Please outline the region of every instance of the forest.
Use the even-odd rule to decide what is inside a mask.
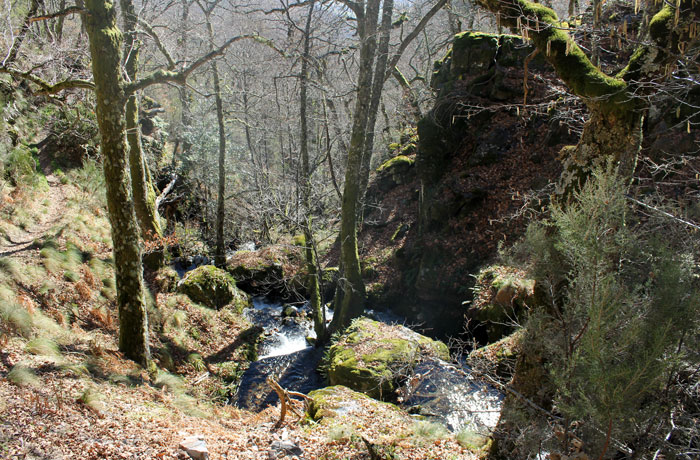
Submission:
[[[700,2],[685,0],[0,0],[0,459],[288,459],[689,460],[700,458],[700,21]]]

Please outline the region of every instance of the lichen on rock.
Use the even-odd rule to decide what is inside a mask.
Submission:
[[[346,331],[329,350],[328,374],[331,385],[343,385],[378,399],[391,399],[401,379],[409,375],[418,362],[427,357],[439,358],[445,360],[449,360],[449,352],[446,344],[431,339],[402,326],[385,324],[362,317],[354,321]]]

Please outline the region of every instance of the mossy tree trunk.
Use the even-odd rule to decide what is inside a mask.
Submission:
[[[643,96],[658,89],[666,73],[666,67],[674,59],[671,50],[678,50],[691,40],[694,28],[687,25],[696,21],[700,13],[700,3],[693,0],[680,0],[674,7],[667,3],[651,20],[649,30],[651,43],[641,45],[634,54],[627,68],[615,77],[608,76],[594,65],[576,43],[560,26],[555,12],[551,9],[528,0],[478,0],[478,3],[498,15],[501,24],[530,39],[573,93],[581,97],[587,105],[591,114],[578,145],[563,152],[564,170],[559,186],[558,194],[568,198],[573,190],[577,189],[599,163],[611,159],[620,166],[621,173],[629,175],[633,172],[635,161],[641,142],[641,124],[647,104]]]
[[[139,121],[139,100],[137,94],[131,94],[128,98],[126,105],[126,118],[127,138],[129,146],[129,164],[135,211],[140,227],[143,239],[148,240],[162,236],[162,232],[159,215],[156,206],[156,192],[143,153]],[[131,81],[135,81],[138,73],[138,64],[140,44],[136,32],[136,26],[138,19],[132,0],[119,0],[126,34],[126,50],[127,57],[124,65],[126,73]]]
[[[224,268],[226,261],[224,238],[225,204],[225,186],[226,176],[225,167],[226,137],[220,80],[217,63],[213,60],[211,63],[211,70],[213,79],[216,108],[219,141],[218,150],[218,173],[217,204],[215,228],[216,238],[215,261],[216,266],[220,268]],[[199,4],[205,14],[208,36],[210,43],[210,52],[214,50],[214,34],[210,16],[216,3],[213,3],[209,9],[205,9],[203,5]]]
[[[119,313],[119,349],[129,358],[145,366],[150,358],[147,317],[145,300],[138,226],[130,193],[130,180],[128,172],[125,108],[126,98],[121,71],[123,37],[117,26],[115,4],[106,0],[85,0],[87,14],[82,15],[89,39],[96,98],[96,113],[100,134],[109,219],[111,224],[116,276],[117,302]]]
[[[188,131],[192,124],[192,117],[190,107],[191,97],[188,89],[186,85],[182,85],[178,87],[178,93],[181,107],[180,128],[176,144],[182,153],[181,158],[185,159],[189,154],[192,146],[191,145]],[[187,45],[188,41],[189,11],[191,0],[181,0],[181,4],[182,8],[180,20],[180,35],[177,40],[178,47],[181,61],[187,62],[188,58],[188,50]],[[176,165],[178,160],[177,155],[177,148],[173,151],[172,164]]]
[[[305,255],[308,274],[307,284],[309,299],[314,321],[314,327],[319,345],[325,343],[327,339],[323,306],[321,302],[320,289],[312,223],[312,183],[308,144],[308,131],[307,96],[309,73],[309,66],[311,42],[311,21],[315,4],[314,0],[310,3],[304,31],[304,40],[300,79],[300,150],[302,166],[302,197],[304,209],[303,224],[303,230],[305,241]]]
[[[358,203],[361,196],[360,178],[372,89],[372,70],[376,48],[376,35],[380,0],[368,0],[365,5],[354,10],[357,17],[359,37],[361,41],[357,96],[353,118],[353,122],[348,153],[341,211],[341,229],[340,233],[341,253],[340,263],[343,268],[343,274],[338,284],[334,303],[335,312],[331,325],[332,332],[348,326],[350,321],[363,313],[366,294],[360,266],[357,236],[357,215]]]
[[[371,98],[369,107],[362,162],[360,181],[360,189],[363,199],[369,180],[370,170],[375,138],[375,130],[377,117],[382,94],[389,55],[389,45],[392,26],[393,4],[393,0],[384,0],[382,7],[382,17],[379,42],[373,76]]]

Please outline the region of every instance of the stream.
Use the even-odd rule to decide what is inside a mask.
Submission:
[[[278,381],[284,389],[305,393],[326,386],[326,379],[316,370],[324,352],[309,345],[306,338],[315,336],[308,303],[300,307],[292,307],[270,302],[263,298],[253,298],[253,307],[245,310],[244,314],[255,324],[263,327],[265,333],[258,349],[259,359],[251,364],[248,370],[243,374],[239,388],[232,401],[236,406],[251,410],[258,410],[277,403],[277,396],[266,382],[268,375]],[[441,360],[429,359],[418,364],[412,376],[401,390],[402,399],[399,405],[419,418],[438,422],[455,432],[467,429],[472,431],[483,432],[496,426],[499,418],[503,395],[493,387],[478,381],[471,376],[467,366],[451,364]],[[402,319],[392,313],[368,311],[367,315],[377,320],[393,324],[402,324]],[[332,319],[332,311],[327,310],[327,319]]]
[[[277,403],[277,395],[265,381],[269,375],[285,389],[306,394],[327,385],[325,377],[316,371],[325,351],[310,346],[306,337],[315,337],[310,307],[307,302],[300,306],[277,303],[262,297],[254,297],[250,308],[243,312],[252,323],[263,328],[264,333],[258,347],[258,360],[252,363],[241,379],[241,384],[230,402],[238,407],[256,411]],[[497,424],[504,395],[493,387],[473,377],[467,365],[450,363],[436,359],[427,359],[416,366],[414,373],[399,391],[401,396],[399,406],[421,419],[439,422],[455,433],[464,429],[485,434]],[[173,265],[181,277],[187,272],[199,266],[212,263],[206,256],[197,256],[190,258],[179,258]],[[392,313],[368,310],[364,313],[373,319],[390,324],[403,324],[405,319]],[[326,317],[329,322],[333,318],[333,311],[326,309]]]

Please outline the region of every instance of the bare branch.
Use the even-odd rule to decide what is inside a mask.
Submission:
[[[139,18],[138,21],[139,24],[144,30],[154,41],[157,47],[165,57],[168,63],[168,70],[174,69],[176,65],[174,60],[169,52],[162,42],[159,36],[155,31],[150,24],[148,24],[144,19]]]
[[[364,18],[364,9],[361,3],[355,2],[357,1],[347,0],[338,0],[338,2],[345,5],[353,11],[356,15],[358,20],[360,20],[363,16]]]
[[[94,83],[90,81],[81,79],[69,80],[65,80],[52,85],[44,80],[29,72],[21,72],[21,71],[5,67],[0,67],[0,73],[5,73],[10,75],[15,78],[27,80],[35,84],[41,88],[39,92],[45,94],[54,94],[67,89],[80,88],[94,90]]]
[[[29,18],[30,23],[46,20],[73,14],[87,14],[87,10],[81,7],[77,6],[72,6],[57,12],[40,16],[37,16]]]
[[[388,64],[384,80],[386,81],[390,78],[402,55],[409,45],[422,31],[435,14],[443,8],[447,2],[447,0],[439,0],[426,14],[411,32],[406,37],[400,44],[398,49],[394,54]]]
[[[32,0],[30,9],[27,13],[17,37],[13,41],[11,48],[2,63],[3,67],[10,65],[16,60],[18,52],[29,28],[31,23],[31,17],[37,12],[38,6],[38,1]]]
[[[284,56],[284,52],[278,49],[271,40],[264,38],[256,33],[236,36],[231,38],[218,48],[204,55],[179,72],[161,69],[155,71],[141,79],[125,86],[125,95],[128,96],[139,90],[143,89],[151,85],[171,82],[184,86],[189,75],[212,59],[223,55],[228,47],[234,43],[246,39],[251,39],[267,46]]]

